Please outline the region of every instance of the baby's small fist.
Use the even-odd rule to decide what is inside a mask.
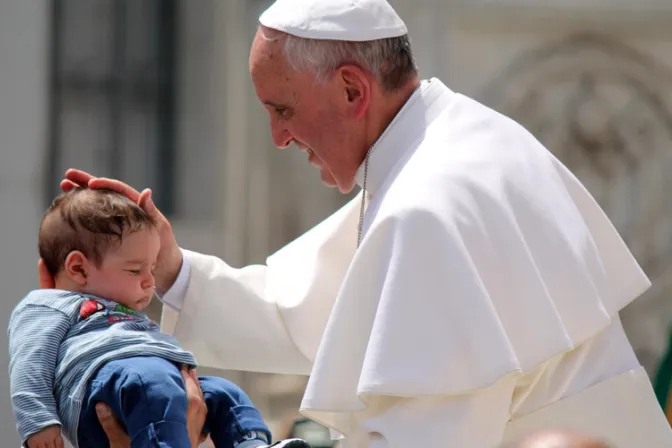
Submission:
[[[52,425],[32,435],[27,439],[26,444],[28,448],[64,448],[64,442],[61,433],[61,427],[58,425]]]

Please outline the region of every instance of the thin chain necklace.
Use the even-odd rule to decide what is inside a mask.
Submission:
[[[367,179],[369,163],[370,156],[372,152],[379,140],[377,140],[369,149],[366,154],[364,162],[364,170],[362,186],[362,200],[360,208],[360,214],[358,226],[358,234],[357,247],[361,246],[360,245],[363,233],[363,228],[364,216],[366,207],[367,195]],[[408,102],[421,86],[421,82],[419,82],[409,97],[407,101]]]
[[[360,209],[360,214],[358,228],[358,233],[357,248],[360,245],[362,236],[364,216],[367,197],[367,180],[369,161],[371,152],[375,145],[375,142],[369,149],[365,157],[364,168],[364,172],[362,186],[362,199]]]

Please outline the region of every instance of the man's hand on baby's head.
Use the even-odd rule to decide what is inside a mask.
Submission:
[[[69,191],[74,188],[81,187],[96,189],[109,189],[122,194],[139,205],[156,220],[161,242],[161,248],[158,256],[155,275],[156,289],[163,293],[170,288],[175,281],[182,265],[182,254],[174,236],[171,225],[164,215],[158,210],[152,199],[151,190],[147,189],[139,192],[132,187],[118,180],[102,178],[97,178],[81,170],[70,169],[65,174],[65,179],[60,183],[62,191]]]
[[[61,433],[61,427],[58,425],[52,425],[34,434],[27,439],[26,446],[29,448],[64,448],[64,442]]]

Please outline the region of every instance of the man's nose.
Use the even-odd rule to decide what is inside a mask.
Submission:
[[[292,135],[288,132],[286,128],[278,126],[273,128],[272,129],[272,137],[275,145],[280,149],[285,149],[290,146],[293,140]]]

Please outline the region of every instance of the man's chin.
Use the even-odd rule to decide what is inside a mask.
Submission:
[[[343,185],[335,185],[334,187],[338,189],[340,193],[346,195],[350,194],[353,191],[355,184],[353,183],[350,184],[345,186]]]
[[[354,181],[348,184],[344,185],[339,183],[331,176],[325,177],[327,176],[322,175],[321,178],[323,184],[328,187],[338,189],[339,192],[346,195],[351,193],[355,185]]]
[[[320,177],[323,184],[328,187],[337,189],[343,194],[347,194],[351,193],[355,185],[354,176],[350,181],[345,183],[338,182],[335,178],[326,168],[320,168]]]
[[[338,187],[338,184],[334,178],[329,171],[328,172],[325,168],[321,168],[320,171],[320,178],[323,184],[331,188]]]

